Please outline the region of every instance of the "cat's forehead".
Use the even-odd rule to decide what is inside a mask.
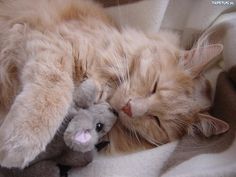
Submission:
[[[141,76],[142,77],[147,77],[147,75],[154,75],[151,77],[155,77],[157,71],[159,67],[159,63],[157,62],[154,61],[156,60],[149,58],[143,58],[142,60],[141,58],[139,69]]]
[[[167,46],[160,45],[156,45],[156,46],[153,47],[153,46],[142,51],[139,58],[140,61],[138,62],[139,66],[137,68],[137,72],[140,72],[141,76],[142,77],[146,78],[147,77],[156,77],[156,75],[160,74],[161,70],[165,70],[174,69],[177,67],[178,58],[173,50]]]

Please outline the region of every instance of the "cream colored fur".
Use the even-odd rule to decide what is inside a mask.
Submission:
[[[208,98],[204,97],[206,83],[201,86],[199,78],[195,73],[199,75],[209,60],[221,52],[223,46],[219,45],[208,47],[213,51],[211,55],[206,52],[208,60],[204,59],[200,62],[190,62],[193,57],[180,57],[184,56],[195,56],[195,52],[185,52],[179,49],[176,35],[164,33],[154,35],[148,35],[133,29],[120,29],[116,27],[99,6],[90,1],[84,0],[39,0],[23,0],[19,1],[9,0],[0,2],[0,109],[1,113],[0,142],[0,165],[7,167],[24,167],[45,149],[63,120],[72,102],[73,89],[86,77],[95,79],[100,92],[98,98],[110,101],[111,105],[119,112],[121,131],[125,135],[114,138],[114,132],[119,126],[115,127],[113,133],[111,131],[111,151],[120,151],[117,147],[120,139],[123,144],[122,148],[127,152],[126,144],[128,140],[123,130],[127,129],[134,133],[141,144],[151,144],[158,145],[180,137],[187,132],[191,125],[201,122],[198,113],[210,105]],[[134,117],[128,117],[120,110],[131,98],[131,103]],[[158,90],[155,94],[151,94],[153,88],[158,79]],[[158,116],[162,125],[159,125],[153,116]],[[140,143],[133,143],[132,149]],[[188,63],[195,63],[196,67]],[[219,134],[215,130],[212,134]]]

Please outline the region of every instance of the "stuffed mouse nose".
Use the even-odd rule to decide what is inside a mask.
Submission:
[[[130,117],[132,117],[132,113],[130,101],[129,101],[125,106],[121,108],[122,111]]]

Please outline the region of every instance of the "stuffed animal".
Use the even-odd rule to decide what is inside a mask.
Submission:
[[[11,169],[1,168],[0,173],[0,177],[47,177],[61,177],[60,171],[58,165],[69,166],[69,167],[78,166],[84,166],[92,161],[95,149],[95,145],[99,145],[104,144],[104,142],[100,142],[101,138],[111,129],[116,120],[117,116],[116,112],[113,110],[107,102],[101,102],[94,105],[96,97],[97,92],[95,83],[90,79],[86,79],[74,92],[74,102],[69,111],[63,123],[59,129],[57,133],[53,139],[48,145],[45,151],[40,154],[28,167],[22,170],[16,169]]]

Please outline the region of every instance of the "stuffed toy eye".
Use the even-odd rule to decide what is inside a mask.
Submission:
[[[99,132],[103,129],[104,125],[105,124],[99,123],[97,123],[96,126],[96,131]]]

